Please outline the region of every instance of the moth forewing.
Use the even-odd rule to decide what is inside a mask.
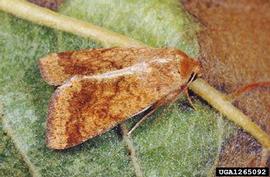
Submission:
[[[47,121],[47,146],[54,149],[63,149],[74,146],[103,133],[109,130],[118,124],[137,114],[146,108],[162,100],[169,100],[165,97],[170,95],[186,84],[191,75],[195,71],[198,66],[196,62],[181,52],[175,49],[154,49],[142,48],[138,49],[134,48],[130,49],[114,48],[110,50],[106,49],[102,54],[100,49],[97,54],[90,55],[102,57],[95,59],[101,62],[95,62],[95,67],[90,57],[91,68],[98,68],[94,74],[86,75],[82,73],[78,76],[73,76],[61,86],[57,88],[51,99]],[[108,60],[105,56],[116,56],[116,51],[124,53],[125,58],[119,58],[112,63],[112,59]],[[43,65],[43,69],[48,70],[49,65]],[[74,56],[67,60],[76,60]],[[110,63],[108,68],[104,63]],[[121,59],[125,62],[121,66]],[[47,81],[53,78],[47,77]],[[181,58],[176,60],[176,56]],[[88,60],[87,57],[82,60]],[[93,49],[88,52],[93,52]]]
[[[179,62],[183,60],[183,58],[189,58],[186,54],[176,49],[165,49],[143,48],[100,48],[98,49],[88,49],[77,51],[65,51],[67,52],[54,53],[40,59],[39,62],[39,66],[42,77],[48,84],[57,86],[62,84],[68,79],[75,75],[94,75],[111,71],[118,70],[123,68],[128,67],[140,62],[152,60],[157,58],[166,60],[160,60],[160,62],[165,61],[169,59],[173,59],[179,61]],[[187,65],[184,62],[183,66]],[[183,69],[183,74],[185,71]]]

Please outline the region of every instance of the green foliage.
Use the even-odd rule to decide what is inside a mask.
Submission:
[[[14,145],[11,140],[6,134],[3,130],[2,125],[1,123],[0,126],[0,172],[0,176],[7,177],[12,177],[10,176],[17,177],[25,177],[30,176],[30,174],[27,166],[23,160],[21,156],[17,151],[14,146]]]
[[[57,151],[49,150],[45,145],[45,125],[48,101],[55,88],[47,85],[41,78],[37,66],[37,60],[48,53],[67,50],[74,50],[82,48],[100,47],[94,42],[71,35],[35,25],[0,12],[0,98],[0,102],[4,104],[3,113],[3,127],[10,135],[22,156],[26,160],[31,173],[35,176],[135,176],[134,169],[126,148],[118,129],[116,128],[79,146],[63,151]],[[149,120],[134,132],[133,137],[134,144],[141,168],[145,176],[206,176],[214,162],[223,139],[227,132],[227,123],[216,113],[206,105],[196,100],[195,106],[199,109],[195,111],[187,106],[185,100],[181,99],[178,103],[162,108]],[[61,13],[94,23],[142,41],[150,45],[159,47],[166,46],[175,46],[196,57],[198,50],[198,45],[196,41],[195,34],[197,27],[183,11],[177,1],[173,0],[168,1],[156,0],[124,0],[97,0],[93,1],[81,0],[73,1],[69,0],[61,9]],[[27,176],[27,171],[18,154],[14,153],[15,163],[20,164],[13,168],[19,170],[18,174],[23,173]],[[9,145],[4,145],[4,149],[9,148]],[[136,121],[131,119],[129,125]]]
[[[192,56],[196,56],[198,53],[198,44],[195,37],[195,33],[199,30],[199,26],[191,21],[191,19],[182,8],[180,2],[176,0],[147,0],[149,1],[141,0],[96,0],[92,1],[84,0],[72,1],[70,0],[62,7],[61,12],[66,15],[75,17],[95,24],[126,35],[152,46],[159,47],[177,47]]]

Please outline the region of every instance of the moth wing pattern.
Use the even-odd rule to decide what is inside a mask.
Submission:
[[[91,138],[101,134],[109,130],[118,124],[137,114],[144,109],[149,107],[166,96],[176,92],[180,88],[187,83],[192,73],[197,70],[198,66],[197,62],[189,58],[182,52],[176,49],[122,48],[114,48],[110,49],[96,49],[102,51],[102,55],[93,54],[96,58],[92,59],[89,55],[94,50],[86,51],[80,51],[74,56],[75,51],[71,52],[73,56],[66,59],[62,57],[42,58],[40,64],[40,68],[43,78],[49,83],[56,85],[60,84],[61,86],[57,88],[50,101],[47,122],[46,142],[48,147],[54,149],[65,149],[79,144]],[[59,65],[58,60],[67,60],[67,65],[63,67]],[[58,73],[56,68],[65,69],[65,73]],[[117,56],[118,50],[126,54]],[[83,66],[88,67],[85,69],[79,69]],[[56,61],[56,66],[50,65]],[[66,51],[63,55],[70,55]],[[104,57],[107,52],[109,57]]]
[[[57,53],[54,53],[44,57],[39,60],[39,66],[42,78],[49,84],[57,86],[61,85],[68,79],[75,75],[93,75],[107,72],[117,70],[128,67],[140,62],[145,61],[151,60],[157,57],[161,58],[165,58],[179,56],[187,57],[184,53],[176,49],[167,49],[145,48],[118,48],[108,48],[86,49],[81,50],[77,51],[69,51]]]
[[[157,92],[155,88],[138,88],[141,86],[142,82],[133,77],[123,77],[109,80],[107,79],[102,81],[90,79],[81,79],[76,77],[57,89],[51,100],[47,122],[47,146],[54,149],[63,149],[74,146],[103,133],[120,123],[148,107],[158,100],[162,96]]]

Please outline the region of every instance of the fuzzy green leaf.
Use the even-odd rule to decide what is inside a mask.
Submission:
[[[54,88],[48,85],[41,79],[37,65],[37,60],[48,53],[85,48],[102,47],[92,41],[36,25],[0,12],[0,97],[0,101],[3,105],[3,126],[12,139],[33,175],[40,176],[135,176],[135,171],[127,150],[117,127],[116,128],[79,146],[63,151],[57,151],[49,150],[45,145],[45,124],[49,98],[53,92]],[[132,141],[134,145],[141,170],[145,176],[206,176],[211,170],[217,156],[224,137],[228,135],[228,129],[227,122],[210,108],[199,101],[195,103],[199,110],[195,111],[187,106],[185,99],[181,99],[178,103],[162,108],[156,113],[150,119],[134,132]],[[70,1],[65,3],[59,12],[64,14],[88,21],[134,38],[152,46],[161,47],[167,46],[179,48],[192,56],[196,56],[198,52],[198,45],[196,41],[195,34],[198,27],[183,10],[176,0],[165,1],[155,0],[124,0],[96,0],[90,1],[84,0]],[[128,121],[129,126],[137,120],[135,119]]]
[[[7,177],[11,176],[18,177],[25,177],[30,176],[30,174],[27,165],[26,165],[18,151],[15,149],[14,145],[11,140],[3,130],[2,123],[0,125],[0,171],[0,176],[4,176]]]

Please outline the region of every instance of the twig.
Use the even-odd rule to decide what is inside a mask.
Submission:
[[[84,37],[88,37],[100,42],[106,47],[111,46],[120,46],[125,47],[129,46],[143,47],[147,47],[147,45],[129,38],[125,36],[119,34],[80,20],[62,15],[47,9],[39,7],[26,1],[14,0],[0,0],[0,9],[16,16],[30,21],[38,24],[54,28],[60,30],[72,33]],[[211,105],[226,116],[230,120],[234,122],[248,132],[258,140],[266,149],[270,149],[270,136],[265,132],[247,116],[243,114],[240,110],[233,106],[230,102],[226,100],[225,96],[212,87],[206,82],[201,79],[198,79],[191,84],[190,83],[190,88],[196,93],[204,99]]]
[[[270,87],[270,82],[255,82],[257,83],[253,83],[246,85],[245,86],[240,88],[233,92],[228,95],[227,96],[227,100],[232,102],[237,98],[246,93],[254,89],[261,87]]]
[[[255,123],[248,117],[242,113],[239,109],[235,107],[227,100],[226,101],[226,96],[221,93],[214,88],[210,86],[207,82],[201,79],[197,79],[189,86],[192,90],[220,112],[225,115],[228,119],[232,121],[241,127],[246,131],[249,133],[259,141],[265,148],[269,149],[270,147],[270,139],[268,134],[264,131]]]
[[[143,175],[137,158],[135,149],[133,145],[132,141],[129,134],[128,135],[128,130],[125,124],[121,124],[120,127],[122,131],[122,133],[123,139],[126,144],[130,156],[134,167],[135,173],[137,177],[142,177]]]
[[[0,0],[0,10],[10,13],[16,16],[30,21],[34,23],[67,32],[72,33],[76,35],[85,37],[93,39],[93,40],[101,42],[102,45],[106,47],[111,46],[132,46],[136,47],[141,46],[146,46],[146,45],[138,41],[131,39],[127,37],[92,24],[70,17],[60,14],[46,8],[43,8],[27,1],[21,0]]]

